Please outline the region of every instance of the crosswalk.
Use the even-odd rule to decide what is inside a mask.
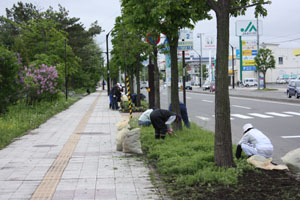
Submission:
[[[300,112],[286,111],[284,112],[273,112],[257,113],[253,113],[239,114],[235,113],[231,114],[231,120],[238,119],[243,119],[241,120],[248,119],[252,119],[257,118],[268,119],[276,117],[281,117],[285,118],[292,117],[300,117]],[[201,120],[208,121],[211,119],[209,117],[205,116],[197,116],[195,117]],[[216,116],[212,115],[212,119],[213,118]]]

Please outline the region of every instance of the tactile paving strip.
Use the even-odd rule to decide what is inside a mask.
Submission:
[[[37,188],[33,194],[31,198],[33,200],[37,200],[52,199],[53,196],[56,190],[56,188],[60,180],[64,170],[66,167],[75,149],[80,138],[81,134],[77,134],[83,132],[88,121],[92,113],[101,94],[102,93],[100,93],[95,100],[89,109],[76,128],[68,140],[63,147],[61,151],[58,156],[49,169],[38,187]]]

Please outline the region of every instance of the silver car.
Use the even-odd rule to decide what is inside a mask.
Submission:
[[[291,80],[289,83],[287,90],[287,94],[288,98],[291,98],[292,96],[296,96],[294,97],[299,98],[300,96],[300,80]]]

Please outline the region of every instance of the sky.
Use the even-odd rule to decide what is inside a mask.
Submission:
[[[299,0],[272,0],[272,4],[265,6],[268,11],[268,16],[259,18],[262,22],[262,28],[261,26],[262,34],[259,38],[260,43],[275,43],[280,44],[280,47],[285,48],[300,48],[300,5]],[[89,29],[90,24],[97,20],[99,25],[106,31],[97,36],[96,40],[102,49],[105,49],[105,35],[113,28],[116,17],[120,15],[121,11],[119,0],[84,0],[86,1],[78,0],[27,0],[23,3],[32,3],[40,9],[45,10],[50,6],[57,10],[59,3],[69,11],[69,17],[78,17],[85,27]],[[196,24],[193,33],[194,47],[195,51],[200,52],[200,39],[196,37],[198,33],[201,33],[203,38],[202,43],[204,44],[205,37],[210,36],[216,36],[216,19],[215,17],[211,20],[201,21]],[[254,15],[254,11],[251,7],[247,11],[245,16],[238,16],[240,17],[230,19],[230,42],[233,47],[238,48],[239,44],[239,40],[235,33],[236,21],[245,20],[255,20]],[[10,8],[19,1],[16,0],[0,0],[0,15],[6,15],[5,8]],[[208,49],[203,48],[202,51],[204,56],[208,53]],[[247,39],[253,40],[256,37],[247,37]],[[214,12],[210,13],[214,16]]]

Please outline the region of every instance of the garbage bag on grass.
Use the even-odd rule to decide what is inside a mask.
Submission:
[[[281,158],[283,162],[287,165],[288,169],[293,173],[298,174],[300,173],[300,148],[293,150],[289,152],[283,157]]]
[[[123,130],[118,131],[116,139],[116,150],[118,151],[122,151],[123,149],[123,140],[126,132],[127,133],[129,130],[126,128],[121,129]]]
[[[143,153],[141,148],[140,135],[140,128],[136,128],[134,129],[129,131],[125,133],[125,135],[123,141],[123,152],[126,153],[130,153],[141,154]]]
[[[116,126],[118,130],[119,131],[123,129],[124,128],[129,128],[129,119],[124,119],[122,120],[116,124]]]
[[[283,165],[275,165],[271,163],[272,159],[266,159],[265,157],[257,155],[254,155],[247,159],[247,162],[258,168],[259,168],[267,170],[272,170],[274,169],[279,170],[283,170],[288,169],[287,166]]]

